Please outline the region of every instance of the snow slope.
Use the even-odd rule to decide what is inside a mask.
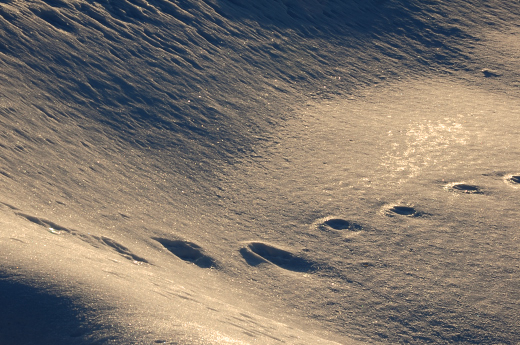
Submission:
[[[514,1],[353,1],[120,0],[0,0],[0,183],[2,191],[0,198],[0,343],[7,344],[264,344],[445,343],[512,344],[520,340],[518,203],[520,190],[517,139],[519,131],[519,4]]]

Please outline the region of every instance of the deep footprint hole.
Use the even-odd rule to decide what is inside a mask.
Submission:
[[[415,208],[407,206],[394,206],[389,210],[392,212],[396,214],[407,216],[416,216],[420,214],[415,210]]]
[[[361,225],[345,220],[337,218],[333,218],[335,219],[330,219],[324,222],[324,224],[331,228],[335,230],[348,230],[346,229],[355,230],[360,230],[362,229]]]
[[[511,176],[509,180],[514,183],[516,183],[520,184],[520,175],[513,175],[515,176]]]
[[[198,245],[194,243],[182,240],[170,240],[162,238],[155,238],[153,239],[162,244],[165,248],[173,254],[186,262],[190,262],[202,268],[208,268],[217,267],[216,261],[212,258],[204,253],[203,249]]]

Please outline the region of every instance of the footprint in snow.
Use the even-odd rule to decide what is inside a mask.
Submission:
[[[344,230],[359,231],[363,229],[363,228],[360,224],[350,221],[339,218],[332,218],[324,220],[320,225],[319,223],[319,228],[323,230]]]
[[[93,236],[95,238],[102,244],[109,247],[123,257],[135,263],[150,263],[145,259],[132,253],[128,248],[112,239],[104,236],[99,237]]]
[[[506,177],[505,181],[510,184],[516,187],[519,187],[520,185],[520,175],[510,175]]]
[[[173,240],[162,238],[152,238],[161,244],[165,248],[174,255],[183,260],[192,263],[201,268],[214,268],[218,266],[216,262],[212,257],[208,256],[200,246],[194,243],[183,240]]]
[[[68,228],[46,219],[29,215],[19,212],[15,214],[35,224],[43,227],[50,233],[56,235],[68,234],[98,249],[107,247],[116,252],[122,257],[135,263],[149,263],[147,260],[131,252],[129,248],[108,237],[102,236],[97,236],[83,233],[80,231]]]
[[[252,266],[257,266],[263,263],[270,263],[287,270],[297,272],[307,272],[315,270],[316,263],[300,257],[288,251],[276,247],[272,245],[260,242],[250,242],[245,247],[240,250],[240,252],[248,264]]]
[[[384,214],[391,217],[396,216],[418,217],[422,216],[424,213],[421,212],[414,208],[415,207],[404,205],[395,205],[390,207],[389,207],[384,210]]]
[[[483,194],[483,192],[481,188],[475,185],[468,184],[464,183],[451,183],[446,186],[446,189],[449,189],[458,192],[469,194]]]

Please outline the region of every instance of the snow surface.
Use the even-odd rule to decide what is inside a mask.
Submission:
[[[0,344],[356,344],[360,343],[513,344],[520,342],[520,234],[520,174],[518,137],[520,132],[520,5],[517,1],[277,0],[2,0],[0,10]]]

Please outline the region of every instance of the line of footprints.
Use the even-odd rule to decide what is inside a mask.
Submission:
[[[246,262],[253,267],[262,264],[273,264],[283,269],[296,272],[312,272],[319,266],[316,262],[300,257],[290,252],[267,243],[253,241],[248,243],[240,249],[240,253]],[[71,235],[96,248],[104,248],[114,251],[121,256],[137,264],[150,264],[147,260],[133,253],[125,246],[108,237],[88,234],[61,226],[51,221],[19,212],[17,208],[8,204],[1,203],[15,211],[17,215],[31,222],[46,228],[50,233]],[[202,247],[194,243],[181,239],[171,239],[156,237],[152,239],[178,258],[202,268],[219,268],[218,261],[206,254]],[[360,224],[339,218],[324,218],[317,225],[317,229],[324,231],[360,231],[364,228]],[[382,208],[382,213],[386,216],[396,216],[419,217],[425,214],[411,206],[403,205],[395,205]],[[482,188],[474,185],[463,183],[452,183],[445,186],[445,189],[466,194],[483,194]],[[505,181],[515,187],[520,187],[520,175],[513,175],[505,178]]]

